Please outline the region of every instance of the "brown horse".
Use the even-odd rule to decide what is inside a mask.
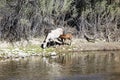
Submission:
[[[67,33],[67,34],[60,35],[59,38],[62,40],[63,44],[67,44],[65,42],[67,39],[71,41],[70,42],[69,44],[70,46],[72,41],[73,35],[71,33]]]

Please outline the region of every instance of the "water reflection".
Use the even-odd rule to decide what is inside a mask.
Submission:
[[[50,57],[50,58],[35,57],[31,57],[22,59],[17,59],[15,60],[9,59],[5,61],[0,61],[0,80],[118,80],[120,79],[119,75],[120,77],[120,52],[116,52],[110,51],[112,52],[92,52],[66,53],[66,55],[62,55],[62,54],[54,58]]]

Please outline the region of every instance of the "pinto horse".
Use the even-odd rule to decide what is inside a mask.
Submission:
[[[67,39],[70,40],[69,46],[70,45],[71,45],[73,35],[70,33],[66,33],[68,34],[63,34],[58,37],[62,40],[63,44],[67,44],[65,42]]]
[[[63,35],[63,31],[64,32],[62,28],[58,28],[54,30],[51,30],[47,35],[41,46],[42,48],[46,48],[47,46],[47,44],[51,43],[49,42],[54,42],[56,39],[56,42],[61,43],[61,42],[57,40],[61,34],[62,35]]]

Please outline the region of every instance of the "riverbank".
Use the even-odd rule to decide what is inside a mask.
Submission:
[[[29,42],[25,41],[17,42],[12,44],[10,43],[4,42],[6,41],[0,42],[1,46],[0,44],[0,58],[17,58],[21,57],[22,58],[32,56],[54,56],[60,53],[61,54],[63,54],[67,52],[85,51],[104,51],[115,50],[113,51],[117,50],[120,50],[120,43],[118,42],[112,42],[98,41],[94,42],[96,43],[88,42],[86,40],[82,39],[75,39],[72,41],[72,45],[71,46],[67,45],[62,45],[58,46],[57,44],[57,46],[44,49],[43,50],[40,46],[43,40],[44,39],[31,39]]]
[[[74,41],[73,44],[76,48],[76,50],[81,51],[107,51],[116,50],[120,50],[120,42],[112,42],[98,41],[94,42],[96,43],[88,42],[84,40],[75,39],[75,43]],[[77,45],[76,46],[76,44],[77,44]]]

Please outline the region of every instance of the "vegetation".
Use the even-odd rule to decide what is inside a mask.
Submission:
[[[10,42],[19,41],[23,39],[29,41],[30,38],[36,37],[40,37],[44,35],[44,29],[49,28],[53,28],[62,26],[65,28],[66,32],[71,32],[78,38],[84,38],[84,35],[95,38],[96,39],[105,40],[109,42],[112,41],[120,41],[120,1],[118,0],[0,0],[0,38],[1,40],[5,40]]]

